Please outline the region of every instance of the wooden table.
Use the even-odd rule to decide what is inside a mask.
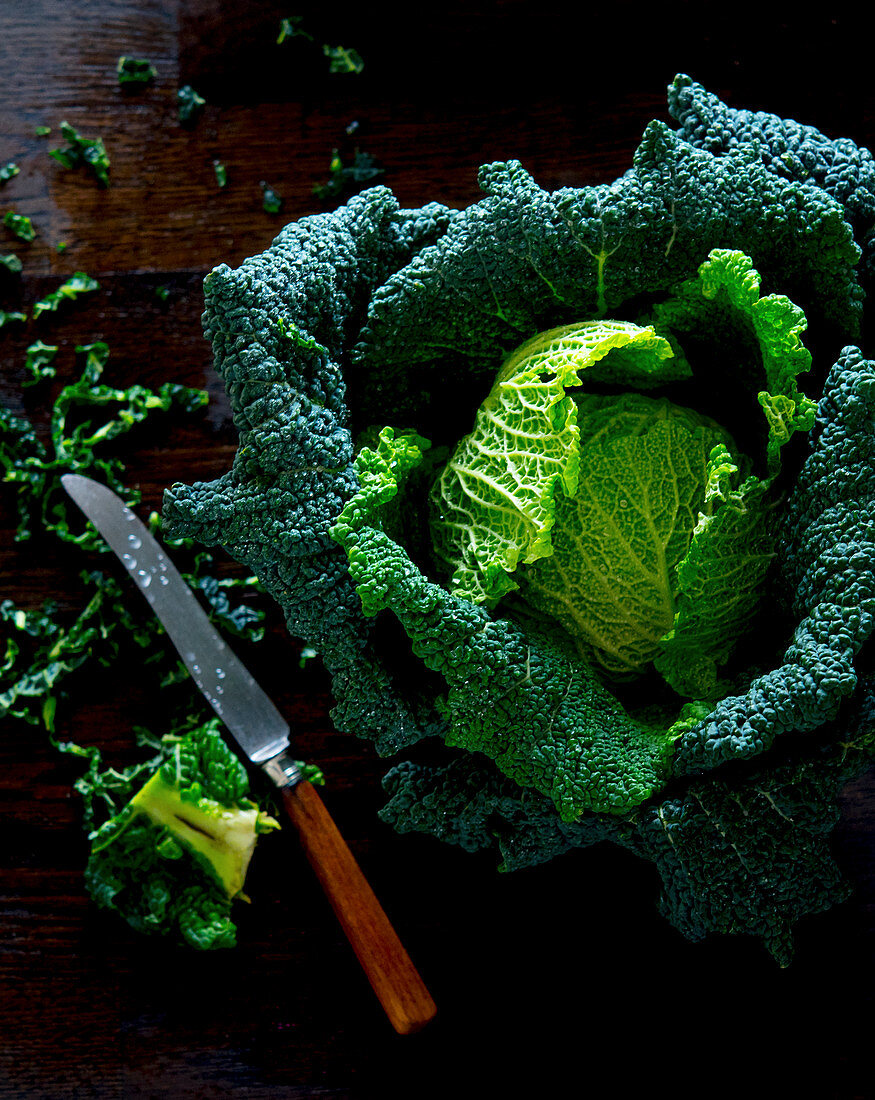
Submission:
[[[658,1088],[707,1098],[737,1079],[751,1096],[875,1097],[871,1037],[875,943],[875,781],[871,775],[846,788],[834,848],[856,891],[850,903],[799,924],[797,960],[782,972],[754,942],[741,939],[689,944],[655,914],[655,872],[618,849],[578,851],[537,869],[499,876],[491,856],[472,856],[417,835],[398,836],[378,819],[382,765],[369,745],[331,730],[327,676],[317,668],[297,669],[298,650],[271,608],[266,641],[258,648],[258,676],[292,722],[301,754],[321,765],[329,779],[324,796],[436,998],[440,1016],[420,1035],[399,1038],[387,1025],[290,832],[263,844],[252,868],[236,951],[198,956],[141,937],[88,901],[81,878],[87,847],[74,794],[75,763],[51,750],[40,730],[6,722],[0,740],[0,816],[3,838],[0,919],[0,1096],[12,1098],[313,1097],[626,1096]],[[686,71],[735,104],[791,115],[870,146],[875,142],[875,97],[865,28],[843,15],[785,19],[754,5],[704,13],[690,2],[642,10],[622,3],[571,15],[555,1],[389,6],[213,0],[0,1],[0,162],[17,161],[22,173],[0,190],[0,204],[31,217],[40,234],[22,255],[21,301],[30,303],[77,269],[99,278],[101,291],[45,324],[43,339],[60,345],[61,377],[73,377],[73,346],[103,338],[113,350],[108,375],[115,384],[174,380],[208,388],[213,402],[202,417],[156,423],[126,447],[129,480],[143,490],[142,514],[156,508],[169,481],[217,477],[231,462],[236,437],[200,326],[203,275],[262,250],[286,221],[323,208],[311,188],[326,179],[333,146],[359,145],[378,158],[403,206],[438,200],[461,207],[477,199],[477,164],[516,155],[546,188],[610,181],[627,168],[646,121],[665,115],[663,88],[676,71]],[[108,760],[131,756],[131,724],[161,716],[140,685],[95,675],[62,718],[61,735],[103,747]],[[1,593],[30,608],[49,595],[71,609],[72,561],[46,540],[17,546],[5,497]],[[104,138],[112,161],[110,188],[52,161],[34,127],[62,121]],[[357,47],[367,64],[359,76],[327,76],[322,55],[275,45],[281,17],[299,13],[317,40]],[[34,335],[7,328],[0,336],[0,399],[45,427],[43,399],[21,388],[24,348]],[[136,96],[121,94],[114,70],[120,53],[151,59],[159,79]],[[195,129],[178,125],[175,95],[188,82],[208,101]],[[282,216],[261,207],[261,179],[284,196]],[[214,158],[227,165],[228,186],[216,187]]]

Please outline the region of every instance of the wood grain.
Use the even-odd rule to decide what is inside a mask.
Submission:
[[[498,875],[491,856],[469,855],[423,836],[398,836],[378,819],[385,766],[368,744],[332,731],[328,677],[317,668],[298,669],[298,647],[269,608],[268,639],[257,651],[258,677],[293,725],[299,752],[326,772],[333,816],[441,1008],[430,1027],[405,1038],[390,1032],[291,834],[263,838],[239,916],[240,947],[219,957],[197,957],[139,936],[89,903],[81,880],[86,850],[72,760],[54,753],[39,730],[5,724],[0,741],[0,1098],[32,1100],[240,1097],[275,1100],[574,1095],[600,1091],[623,1097],[665,1086],[677,1095],[719,1096],[734,1083],[751,1094],[845,1100],[875,1097],[871,1059],[875,946],[875,778],[870,774],[845,789],[834,847],[855,892],[847,904],[800,922],[796,962],[781,972],[757,945],[740,938],[688,944],[657,915],[654,869],[615,849],[579,851],[529,871]],[[645,123],[665,115],[664,85],[684,70],[736,104],[788,114],[869,145],[875,144],[875,94],[867,29],[859,17],[827,8],[803,15],[758,4],[582,5],[527,0],[406,6],[210,0],[0,0],[0,164],[15,160],[22,173],[0,188],[0,207],[31,216],[39,234],[30,246],[5,235],[0,250],[22,256],[24,275],[0,282],[0,309],[30,303],[78,269],[100,280],[100,292],[37,324],[0,331],[0,401],[31,416],[44,436],[52,385],[22,390],[24,348],[37,337],[60,344],[58,385],[75,376],[74,345],[104,338],[111,346],[108,381],[206,385],[212,406],[194,421],[170,417],[133,436],[124,452],[147,514],[170,481],[213,478],[227,468],[236,440],[200,323],[203,277],[213,266],[262,251],[286,221],[327,208],[312,193],[351,120],[361,123],[355,141],[380,160],[403,205],[476,200],[476,168],[484,161],[518,156],[546,188],[610,181],[627,169]],[[60,715],[59,735],[99,746],[121,765],[134,757],[131,726],[162,723],[162,703],[141,684],[94,676]],[[0,582],[2,594],[32,608],[51,595],[72,611],[79,562],[45,540],[14,544],[8,486],[0,486]],[[361,79],[327,78],[319,58],[284,52],[274,44],[280,18],[297,12],[320,38],[356,46],[367,61]],[[110,188],[49,158],[61,119],[104,139],[112,161]],[[115,63],[121,53],[150,57],[160,72],[155,85],[128,97],[116,86]],[[192,131],[176,120],[175,90],[187,81],[209,100]],[[263,212],[259,181],[265,179],[285,198],[281,216]],[[216,187],[213,159],[227,164],[228,186]],[[34,137],[38,125],[53,126],[51,138]]]

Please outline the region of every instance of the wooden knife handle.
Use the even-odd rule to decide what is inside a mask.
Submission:
[[[286,810],[297,829],[306,855],[333,909],[394,1029],[402,1035],[416,1032],[432,1019],[436,1012],[435,1004],[365,877],[314,787],[306,780],[281,789]]]

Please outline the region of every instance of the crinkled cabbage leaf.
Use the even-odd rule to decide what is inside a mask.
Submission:
[[[866,151],[792,122],[731,110],[682,75],[669,91],[678,131],[659,121],[649,124],[629,170],[611,185],[545,191],[514,160],[481,169],[482,200],[459,212],[434,204],[406,211],[386,187],[368,189],[337,210],[289,224],[266,251],[233,269],[221,264],[205,280],[205,327],[241,440],[232,468],[216,481],[168,489],[163,513],[170,532],[222,547],[256,573],[283,607],[290,632],[318,650],[333,677],[337,728],[373,740],[381,755],[402,754],[422,740],[435,747],[431,763],[400,759],[387,778],[387,820],[472,848],[495,846],[507,868],[526,866],[601,839],[614,840],[655,863],[663,889],[662,911],[689,937],[717,931],[758,935],[786,963],[793,923],[846,895],[827,844],[839,785],[872,759],[872,692],[865,665],[875,603],[875,368],[857,345],[869,260],[856,270],[875,223],[872,158]],[[615,419],[599,401],[629,388],[686,409],[720,427],[686,516],[687,548],[675,564],[673,619],[649,670],[625,685],[511,587],[557,544],[556,499],[601,462],[580,449],[581,406]],[[480,563],[481,516],[470,546],[457,553],[432,543],[428,501],[432,485],[485,406],[518,436],[546,421],[556,445],[527,455],[518,473],[520,517],[508,517]],[[493,387],[504,362],[541,334],[584,324],[583,360],[568,359],[522,379],[532,421],[511,418]],[[699,272],[715,249],[749,258],[733,288]],[[593,325],[643,330],[610,360]],[[722,652],[726,608],[737,591],[741,642]],[[506,429],[482,424],[484,444],[513,454]],[[654,387],[627,384],[633,371],[670,370]],[[794,388],[808,361],[802,331],[815,357],[803,387],[817,410]],[[744,582],[758,565],[754,604],[748,608]],[[751,561],[732,571],[741,550]]]

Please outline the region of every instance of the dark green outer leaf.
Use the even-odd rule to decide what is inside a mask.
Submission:
[[[825,728],[817,740],[801,739],[776,756],[774,751],[755,766],[740,765],[731,772],[695,780],[669,797],[653,799],[626,819],[588,813],[572,823],[562,822],[548,799],[536,792],[522,790],[475,755],[455,755],[443,767],[400,763],[387,774],[383,784],[391,797],[380,816],[401,832],[424,831],[471,851],[495,847],[502,860],[500,870],[514,870],[545,862],[570,850],[610,840],[653,863],[662,887],[659,911],[691,941],[716,933],[758,936],[782,966],[791,961],[793,925],[804,916],[822,911],[847,898],[851,889],[832,857],[829,838],[839,816],[837,798],[846,781],[867,770],[875,759],[875,684],[863,686],[853,712],[840,723]]]
[[[265,254],[251,258],[235,272],[223,265],[207,276],[205,330],[213,345],[217,369],[226,384],[241,442],[232,471],[215,483],[173,487],[165,496],[165,517],[169,532],[223,547],[246,564],[283,606],[291,634],[307,639],[334,673],[337,725],[375,740],[382,751],[392,752],[445,724],[430,699],[414,692],[405,700],[380,655],[365,648],[370,629],[349,576],[343,551],[330,539],[329,530],[356,487],[341,359],[351,316],[387,276],[444,231],[453,214],[437,204],[415,211],[401,211],[389,190],[376,187],[333,213],[304,219],[287,227]]]
[[[540,189],[517,161],[482,168],[481,183],[489,196],[460,214],[438,245],[423,252],[375,293],[355,356],[362,368],[393,380],[414,361],[426,364],[414,377],[418,379],[447,359],[462,357],[470,369],[496,371],[503,354],[537,332],[562,322],[615,314],[629,300],[643,294],[657,297],[694,272],[714,247],[736,248],[748,254],[765,282],[791,297],[811,317],[825,317],[854,334],[859,324],[861,293],[852,268],[861,255],[839,204],[814,186],[782,180],[766,169],[747,146],[721,159],[692,148],[659,122],[648,126],[632,170],[610,187],[566,189],[550,194]]]
[[[848,138],[831,140],[814,127],[768,113],[731,108],[686,75],[678,74],[668,89],[669,112],[680,124],[679,135],[696,147],[718,156],[730,155],[741,145],[753,147],[763,166],[778,177],[792,181],[813,183],[841,204],[863,250],[863,277],[867,285],[875,271],[875,161],[868,149],[859,147]]]
[[[792,594],[793,613],[800,618],[791,643],[778,667],[754,680],[747,692],[720,700],[709,719],[686,734],[678,742],[675,768],[681,774],[709,769],[723,762],[763,753],[783,732],[812,730],[835,717],[843,700],[857,688],[856,658],[875,625],[875,423],[875,364],[864,359],[857,348],[847,347],[830,373],[819,409],[809,455],[788,504],[778,558],[781,563],[783,587]]]

